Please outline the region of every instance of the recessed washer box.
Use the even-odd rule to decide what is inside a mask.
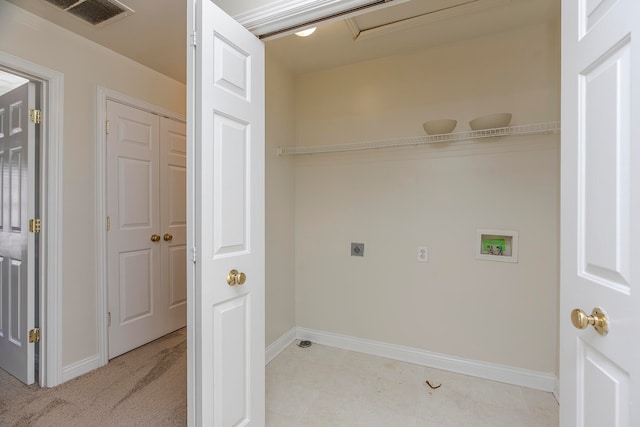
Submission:
[[[484,229],[477,230],[476,249],[476,258],[485,260],[507,262],[518,262],[518,232],[510,230]]]

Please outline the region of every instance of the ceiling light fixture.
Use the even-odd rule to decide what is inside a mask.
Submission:
[[[312,34],[316,31],[316,27],[312,27],[302,31],[298,32],[295,33],[295,35],[302,37],[306,37]]]

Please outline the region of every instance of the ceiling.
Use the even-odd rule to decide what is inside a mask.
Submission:
[[[0,96],[28,82],[29,80],[0,70]]]
[[[560,16],[560,0],[395,0],[391,6],[350,19],[331,22],[319,26],[314,35],[304,38],[291,35],[266,41],[267,50],[296,73],[301,73],[412,51],[476,36],[500,32],[517,27],[555,20]],[[136,12],[131,15],[96,28],[41,0],[8,0],[13,3],[50,21],[109,48],[181,82],[186,82],[186,0],[119,0]]]
[[[333,22],[319,27],[313,35],[306,38],[290,36],[267,42],[267,51],[279,59],[295,73],[301,73],[340,66],[356,62],[405,53],[482,35],[502,32],[515,28],[560,19],[560,0],[414,0],[377,11],[371,12],[346,21]]]

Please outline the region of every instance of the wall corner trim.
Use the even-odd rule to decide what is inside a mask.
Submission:
[[[279,355],[284,349],[296,339],[297,332],[297,328],[293,327],[288,331],[268,346],[266,347],[265,354],[265,365],[272,361],[275,357]]]
[[[80,360],[62,368],[62,377],[60,383],[63,383],[82,375],[90,372],[102,366],[100,354],[95,354],[84,359]]]
[[[304,328],[296,327],[296,339],[309,340],[318,344],[384,357],[401,361],[476,377],[548,392],[553,392],[556,387],[557,380],[555,374],[474,360],[443,354],[435,353],[420,349],[402,346],[376,341]]]

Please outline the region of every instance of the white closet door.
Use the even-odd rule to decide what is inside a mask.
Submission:
[[[159,159],[160,149],[158,116],[112,101],[107,101],[107,118],[110,124],[110,132],[107,137],[107,215],[110,219],[110,229],[107,234],[108,254],[108,295],[111,324],[109,328],[109,359],[161,336],[164,322],[162,315],[162,295],[160,290],[161,240],[159,175]]]
[[[633,0],[608,1],[604,0],[564,0],[562,6],[562,168],[560,342],[560,426],[589,426],[640,427],[640,288],[640,121],[640,2]]]
[[[161,243],[162,259],[161,267],[163,308],[166,314],[165,319],[165,334],[186,326],[187,275],[186,268],[187,259],[186,236],[186,125],[182,122],[162,117],[160,121],[161,149],[160,157],[161,171],[161,221],[162,239]]]
[[[193,246],[194,262],[190,268],[188,360],[190,365],[188,377],[189,391],[189,425],[216,426],[264,426],[265,422],[264,253],[264,44],[209,0],[196,2],[196,21],[189,24],[198,28],[194,62],[189,65],[195,79],[189,81],[190,124],[195,131],[189,138],[189,164],[194,166],[190,172],[188,210],[190,242]]]

